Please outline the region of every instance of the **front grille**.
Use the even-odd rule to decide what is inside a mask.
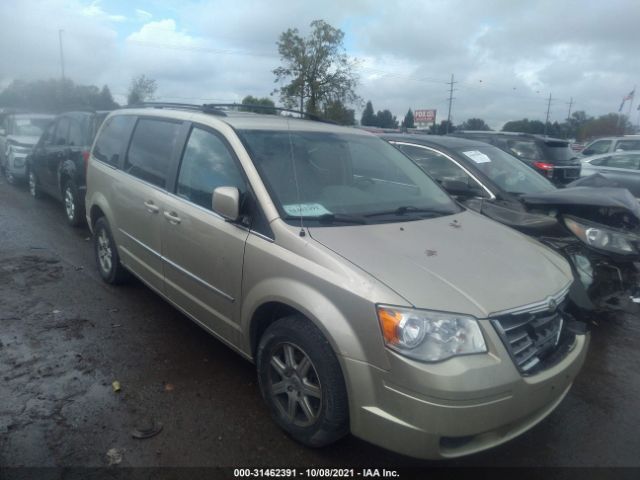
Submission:
[[[501,315],[492,318],[492,322],[519,371],[524,375],[531,375],[554,365],[560,361],[568,353],[576,335],[565,328],[565,317],[564,308],[566,299],[554,309],[541,311],[539,308],[530,312],[517,313]]]

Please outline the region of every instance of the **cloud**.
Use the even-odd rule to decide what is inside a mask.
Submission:
[[[149,21],[153,16],[151,13],[141,9],[135,9],[136,16],[138,20],[145,21]]]
[[[47,78],[59,75],[58,29],[63,29],[66,74],[79,83],[107,84],[123,100],[132,77],[143,73],[158,81],[158,99],[193,101],[237,101],[246,95],[266,96],[276,87],[272,70],[280,64],[276,41],[287,28],[297,28],[305,35],[312,20],[321,19],[345,31],[345,44],[350,55],[360,60],[357,72],[361,80],[356,92],[365,100],[372,100],[375,110],[389,109],[400,119],[409,108],[438,108],[440,120],[447,115],[450,74],[455,74],[452,117],[455,124],[472,117],[481,117],[496,128],[506,121],[523,117],[545,119],[548,96],[552,93],[551,120],[562,120],[568,112],[567,103],[573,98],[573,108],[597,115],[617,110],[622,97],[640,82],[640,34],[640,13],[635,0],[614,0],[599,2],[537,0],[536,2],[439,0],[354,0],[326,0],[320,4],[301,0],[245,0],[241,2],[186,0],[175,8],[164,2],[154,2],[151,12],[123,4],[115,14],[108,2],[71,0],[25,1],[0,3],[0,65],[0,86],[14,78]]]
[[[82,14],[88,17],[95,17],[115,22],[124,22],[128,18],[122,15],[110,14],[105,11],[101,6],[101,0],[95,0],[81,10]]]

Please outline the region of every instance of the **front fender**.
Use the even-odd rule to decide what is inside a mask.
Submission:
[[[262,281],[255,285],[244,297],[241,315],[241,325],[243,332],[251,332],[251,323],[257,310],[261,306],[271,302],[277,302],[288,306],[300,312],[320,329],[338,355],[359,359],[366,358],[364,348],[357,334],[344,314],[336,305],[319,291],[311,286],[301,283],[289,278],[270,278]],[[242,349],[247,352],[251,352],[251,335],[245,334]],[[286,292],[286,295],[274,293],[275,292]],[[372,310],[371,314],[375,315],[375,311]],[[303,302],[296,299],[304,299]]]

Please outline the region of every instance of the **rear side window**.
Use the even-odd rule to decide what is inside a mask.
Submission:
[[[605,157],[594,159],[589,162],[590,165],[597,166],[603,166],[607,165],[608,162],[611,157],[610,156],[606,156],[608,157]]]
[[[239,168],[225,144],[217,135],[195,127],[191,133],[185,149],[178,179],[177,195],[209,210],[212,208],[212,193],[215,188],[223,186],[237,187],[241,193],[246,192],[246,186]]]
[[[69,119],[63,116],[58,122],[55,133],[55,138],[53,143],[58,146],[62,146],[67,144],[67,137],[69,129]]]
[[[119,163],[120,155],[122,154],[124,145],[128,140],[132,125],[135,121],[136,117],[129,115],[119,115],[111,118],[105,125],[96,141],[93,151],[93,155],[98,159],[112,166],[117,167]]]
[[[606,166],[616,168],[629,169],[638,170],[640,161],[640,156],[636,155],[626,154],[624,155],[619,155],[608,157],[608,161],[606,162]]]
[[[532,160],[543,160],[543,157],[535,141],[531,140],[508,140],[507,142],[510,152],[517,157]]]
[[[616,150],[621,150],[625,151],[634,150],[640,150],[640,140],[621,140],[617,142],[616,146]]]
[[[611,140],[603,140],[601,141],[597,141],[592,144],[582,152],[585,155],[602,154],[608,152],[611,145]]]
[[[166,188],[166,181],[170,163],[176,144],[181,124],[162,120],[144,118],[139,120],[135,128],[123,170],[140,179],[162,188]]]
[[[86,130],[86,121],[81,121],[77,119],[73,118],[70,124],[68,138],[68,145],[73,146],[81,146],[85,144]]]

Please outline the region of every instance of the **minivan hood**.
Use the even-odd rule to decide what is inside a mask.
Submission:
[[[7,136],[7,141],[11,141],[24,146],[34,146],[38,142],[39,138],[38,136],[11,135]]]
[[[469,314],[484,319],[492,313],[540,302],[566,288],[573,280],[570,268],[564,259],[549,249],[519,233],[473,212],[467,211],[457,214],[426,220],[368,225],[308,228],[312,238],[367,272],[418,308]]]

